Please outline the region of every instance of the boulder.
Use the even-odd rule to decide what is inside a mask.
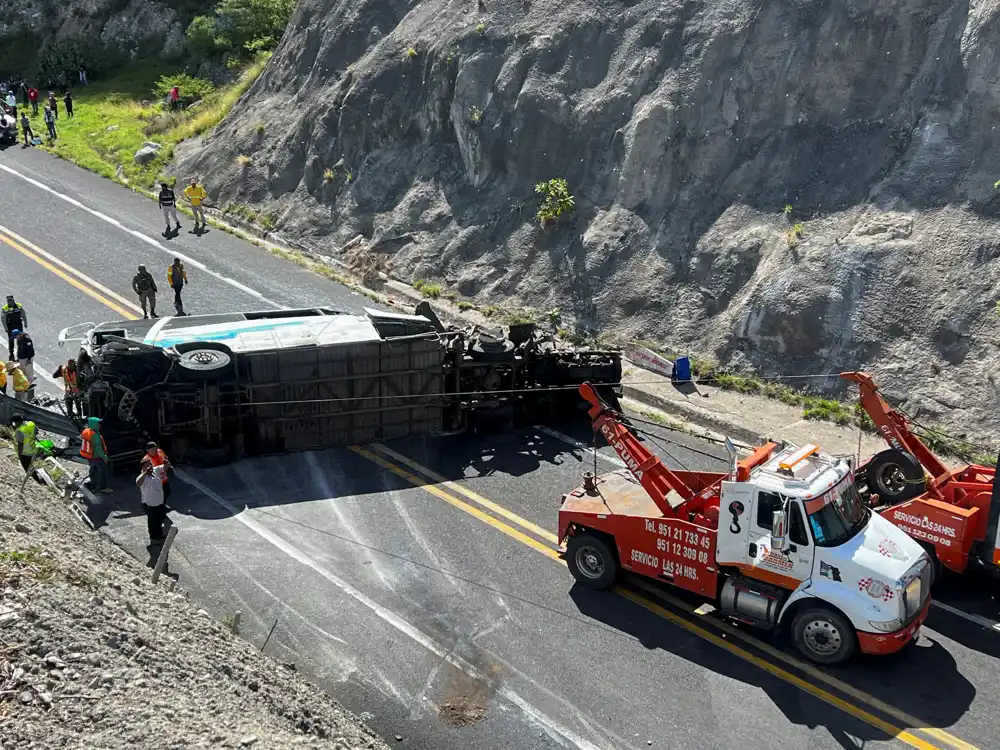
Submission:
[[[159,152],[159,149],[148,146],[144,146],[134,153],[134,160],[137,164],[142,165],[148,164],[156,158]]]

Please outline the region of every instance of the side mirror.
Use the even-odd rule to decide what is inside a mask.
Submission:
[[[787,529],[787,513],[783,510],[777,510],[773,512],[772,521],[772,526],[770,540],[770,546],[773,551],[780,552],[785,552],[788,546]]]

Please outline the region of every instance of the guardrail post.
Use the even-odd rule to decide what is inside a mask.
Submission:
[[[154,584],[157,582],[167,562],[168,553],[177,533],[177,526],[171,526],[154,568],[151,579]]]

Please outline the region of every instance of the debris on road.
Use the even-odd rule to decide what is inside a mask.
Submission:
[[[142,564],[101,536],[88,532],[47,487],[30,484],[19,497],[20,468],[0,447],[0,714],[3,718],[0,750],[78,746],[81,736],[93,748],[269,748],[330,748],[384,750],[387,746],[360,721],[319,690],[205,616],[178,590],[150,583]]]

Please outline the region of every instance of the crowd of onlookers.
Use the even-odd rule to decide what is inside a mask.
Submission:
[[[20,124],[25,147],[35,142],[36,136],[31,125],[31,117],[38,116],[40,100],[43,105],[43,118],[49,139],[54,141],[58,136],[56,125],[59,117],[59,97],[62,101],[66,117],[71,119],[74,115],[74,103],[70,78],[64,73],[60,73],[55,80],[49,78],[44,89],[48,95],[43,101],[40,90],[33,84],[23,79],[13,79],[0,82],[0,107]],[[76,74],[79,84],[85,86],[89,84],[87,69],[81,66]],[[29,107],[31,112],[30,118],[28,114]],[[20,106],[20,117],[18,112]]]

